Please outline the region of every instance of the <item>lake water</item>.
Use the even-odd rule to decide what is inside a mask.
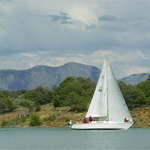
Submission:
[[[66,150],[80,149],[78,150],[91,149],[91,150],[98,149],[115,150],[119,149],[124,150],[138,150],[136,149],[142,150],[146,150],[146,149],[150,150],[150,129],[136,128],[129,128],[131,129],[125,131],[123,130],[72,130],[68,128],[0,128],[0,150],[51,150],[56,149],[60,150],[62,149]]]

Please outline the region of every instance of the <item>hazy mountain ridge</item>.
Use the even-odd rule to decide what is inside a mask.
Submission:
[[[42,85],[51,89],[53,85],[57,85],[57,86],[66,78],[70,76],[74,76],[81,77],[91,78],[92,81],[97,82],[100,73],[100,69],[96,68],[97,67],[82,64],[71,62],[69,63],[68,63],[58,67],[54,67],[42,65],[39,65],[29,69],[25,70],[9,70],[11,69],[5,70],[0,70],[0,90],[5,90],[14,91],[24,89],[28,90],[35,89],[37,86]],[[150,73],[145,73],[141,74],[134,74],[130,76],[124,78],[118,81],[122,81],[126,83],[126,84],[130,84],[134,85],[138,84],[138,83],[146,80],[150,74]]]
[[[42,85],[45,87],[48,87],[49,89],[54,85],[58,85],[67,77],[71,76],[84,77],[90,78],[93,80],[91,81],[97,82],[100,73],[100,69],[97,68],[93,66],[90,66],[72,62],[71,62],[61,66],[57,67],[53,67],[41,65],[25,70],[0,70],[0,90],[10,90],[8,91],[26,89],[28,90],[35,89],[37,86]]]
[[[149,75],[150,75],[150,73],[142,73],[140,74],[134,74],[124,78],[119,81],[121,81],[125,82],[127,84],[135,85],[143,81],[147,80]]]

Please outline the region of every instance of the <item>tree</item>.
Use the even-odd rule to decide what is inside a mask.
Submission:
[[[52,91],[56,91],[54,90],[58,87],[55,85],[52,86]]]
[[[118,83],[118,84],[120,88],[121,92],[126,86],[125,82],[121,81],[119,82]]]
[[[54,98],[54,104],[53,102],[54,107],[57,107],[62,106],[62,101],[60,100],[60,96],[58,95],[57,94]]]
[[[142,83],[137,84],[137,88],[139,88],[145,95],[145,99],[143,104],[149,105],[150,103],[150,74],[149,77],[146,81],[140,82]]]
[[[44,87],[41,85],[39,86],[34,90],[27,91],[23,96],[23,98],[28,99],[32,101],[36,102],[42,105],[42,104],[46,104],[52,102],[53,98],[53,94],[48,88]]]
[[[8,97],[10,93],[8,90],[2,90],[4,91],[0,91],[0,93],[6,97]]]
[[[76,99],[75,104],[71,105],[71,110],[74,111],[80,112],[87,111],[87,103],[88,105],[87,100],[85,97],[78,97],[78,99]]]
[[[10,99],[1,94],[0,95],[0,113],[3,113],[5,109],[8,109],[13,106],[13,104]]]
[[[147,80],[150,81],[150,75],[149,75]]]
[[[137,83],[137,88],[141,89],[145,94],[146,97],[150,97],[150,80],[147,80],[142,82],[138,84]]]
[[[87,110],[87,106],[91,99],[93,95],[96,83],[92,82],[90,78],[76,77],[67,77],[60,85],[60,86],[55,89],[54,102],[54,106],[57,107],[66,106],[70,106],[71,108],[71,110],[80,112],[83,111]]]
[[[121,88],[120,88],[127,104],[129,108],[137,107],[143,104],[145,104],[145,95],[143,91],[136,86],[131,85],[127,85],[122,82],[120,82],[119,85]]]
[[[24,89],[20,90],[21,95],[22,94],[24,94],[28,91],[25,89]]]

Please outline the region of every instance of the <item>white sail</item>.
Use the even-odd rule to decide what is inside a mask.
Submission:
[[[108,105],[109,117],[109,121],[122,122],[123,122],[125,117],[131,120],[129,121],[132,121],[132,118],[130,114],[124,99],[119,87],[118,82],[116,80],[110,64],[108,60],[107,59],[108,65],[107,67],[108,71]]]
[[[107,120],[112,121],[118,122],[122,122],[123,121],[125,117],[130,119],[132,122],[132,119],[121,92],[117,81],[116,80],[112,69],[110,64],[108,60],[106,59],[101,72],[100,77],[97,84],[96,89],[93,96],[90,106],[86,115],[86,117],[92,116],[93,117],[107,117]]]
[[[106,76],[105,77],[106,73],[106,60],[105,62],[102,69],[97,85],[95,91],[90,105],[88,111],[86,115],[86,117],[92,116],[93,117],[106,117],[107,115],[107,95]]]

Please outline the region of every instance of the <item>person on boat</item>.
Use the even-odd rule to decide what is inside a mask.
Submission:
[[[85,117],[84,119],[84,123],[87,123],[87,121]]]
[[[90,115],[89,120],[89,122],[93,121],[93,119]]]
[[[78,120],[78,124],[81,124],[80,120],[79,122]]]
[[[128,122],[130,121],[126,118],[124,118],[124,122]]]

